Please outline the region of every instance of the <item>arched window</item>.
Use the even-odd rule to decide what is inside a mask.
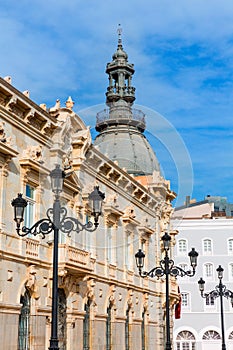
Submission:
[[[212,253],[212,240],[210,239],[204,239],[203,242],[203,255],[211,255]]]
[[[146,312],[145,307],[142,313],[142,317],[141,330],[141,337],[142,345],[141,349],[144,350],[146,349],[146,343],[145,328],[146,325],[145,324]]]
[[[29,291],[26,289],[25,293],[21,297],[19,302],[23,305],[22,306],[19,318],[19,323],[18,342],[18,350],[29,350],[30,348],[30,303],[31,299]]]
[[[178,240],[178,253],[181,254],[186,254],[187,252],[187,241],[185,239],[182,239]]]
[[[217,331],[211,330],[207,331],[206,331],[203,336],[202,339],[205,340],[219,340],[221,339],[220,335]]]
[[[233,340],[233,330],[229,335],[228,339],[231,340]]]
[[[83,350],[90,350],[90,308],[91,302],[89,298],[86,304],[85,303],[84,309],[85,313],[83,323]]]
[[[126,313],[125,329],[125,350],[129,350],[130,349],[129,346],[130,340],[129,342],[130,336],[130,322],[129,317],[130,309],[128,306]]]
[[[66,309],[67,305],[66,296],[64,290],[59,288],[58,291],[58,332],[59,346],[59,350],[66,350]]]
[[[107,309],[107,313],[106,326],[106,350],[111,350],[112,331],[112,305],[110,302],[109,305]]]
[[[196,343],[194,335],[189,331],[186,330],[179,332],[176,338],[176,350],[195,350],[196,347],[195,346]]]

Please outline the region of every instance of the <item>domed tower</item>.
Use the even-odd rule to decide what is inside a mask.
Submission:
[[[106,71],[109,77],[109,85],[106,94],[106,102],[107,108],[97,114],[96,125],[96,129],[99,133],[96,138],[94,144],[100,151],[108,156],[112,161],[117,161],[119,166],[125,169],[128,173],[136,176],[143,175],[150,175],[155,170],[159,171],[160,167],[158,161],[154,152],[148,141],[143,133],[146,127],[145,119],[145,115],[142,111],[132,108],[135,98],[135,89],[132,85],[132,77],[134,73],[134,65],[128,62],[128,54],[123,50],[121,34],[121,28],[118,28],[118,44],[116,52],[112,55],[112,62],[107,64]]]

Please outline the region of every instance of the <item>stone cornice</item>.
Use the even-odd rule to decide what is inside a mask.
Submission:
[[[153,229],[147,226],[139,226],[138,228],[139,232],[141,232],[143,236],[145,235],[149,236],[153,234],[155,231],[155,229]]]
[[[33,170],[39,174],[46,175],[48,175],[50,172],[51,171],[37,161],[30,159],[23,158],[19,160],[20,165],[25,168],[29,170],[27,171]]]
[[[106,222],[106,224],[111,225],[117,225],[119,219],[122,217],[124,213],[117,208],[112,205],[105,204],[104,207],[104,214]]]
[[[7,158],[11,158],[16,157],[19,153],[14,149],[8,145],[2,142],[0,142],[0,154],[2,154]]]
[[[23,128],[24,132],[29,132],[30,129],[30,134],[34,132],[36,137],[41,137],[50,138],[54,130],[57,126],[57,122],[56,118],[50,115],[47,111],[43,109],[25,95],[19,91],[14,87],[3,79],[0,77],[0,108],[7,120],[8,118],[11,123],[22,129]]]
[[[137,181],[130,175],[120,168],[113,162],[106,157],[93,146],[91,146],[88,151],[86,155],[86,160],[82,166],[86,172],[90,174],[104,183],[108,180],[108,186],[113,187],[111,188],[122,195],[122,196],[127,198],[130,202],[135,204],[140,207],[141,206],[144,210],[149,212],[151,216],[156,216],[156,212],[160,205],[160,201],[142,185]]]

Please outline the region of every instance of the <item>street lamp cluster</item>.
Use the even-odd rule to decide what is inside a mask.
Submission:
[[[140,277],[155,277],[159,278],[165,275],[166,287],[166,341],[165,350],[171,350],[170,329],[170,315],[169,294],[169,275],[174,277],[181,276],[181,277],[185,276],[189,276],[191,277],[195,275],[195,270],[196,270],[198,254],[193,247],[191,251],[190,251],[188,255],[190,259],[191,270],[186,271],[179,267],[174,265],[174,261],[170,258],[168,254],[170,247],[171,236],[167,232],[162,237],[165,255],[163,259],[160,261],[160,265],[151,269],[149,272],[143,271],[145,255],[141,249],[135,254],[136,264],[138,268]]]
[[[21,224],[24,220],[24,211],[28,204],[20,192],[17,197],[11,201],[14,208],[14,220],[16,223],[16,230],[19,236],[23,237],[29,234],[36,235],[42,234],[42,238],[54,231],[53,258],[53,275],[52,298],[52,315],[51,334],[49,350],[59,350],[58,341],[58,252],[59,230],[69,235],[73,230],[77,233],[83,230],[91,232],[95,231],[99,224],[99,219],[102,209],[102,203],[106,195],[100,191],[98,186],[94,186],[94,191],[89,195],[89,199],[92,210],[91,214],[94,218],[94,224],[90,221],[85,224],[81,223],[78,219],[68,216],[66,208],[61,206],[60,199],[60,195],[63,190],[63,185],[65,176],[65,172],[57,164],[54,169],[50,172],[51,186],[54,197],[53,207],[48,209],[46,215],[48,216],[36,222],[33,226],[29,228],[24,225],[21,229]],[[166,232],[162,237],[164,251],[165,253],[164,258],[160,261],[159,266],[154,267],[149,272],[143,271],[145,255],[140,248],[135,255],[136,263],[140,277],[155,277],[160,278],[165,276],[166,286],[166,339],[165,350],[171,350],[170,329],[169,281],[169,275],[175,277],[180,276],[182,277],[187,276],[191,277],[195,275],[197,263],[198,254],[194,248],[188,253],[190,260],[191,269],[187,271],[178,266],[175,266],[174,262],[169,256],[171,236]],[[219,265],[217,269],[219,283],[212,292],[204,293],[204,286],[205,282],[202,278],[198,281],[200,293],[203,298],[213,297],[214,298],[220,297],[221,322],[222,334],[222,350],[226,350],[224,328],[223,297],[230,298],[233,307],[233,293],[222,284],[223,273],[224,269]]]
[[[57,165],[50,173],[52,191],[55,196],[53,204],[53,207],[47,210],[47,217],[38,221],[30,228],[23,226],[21,230],[21,224],[24,220],[24,211],[28,203],[22,196],[22,194],[18,194],[18,197],[12,200],[12,205],[14,208],[14,219],[16,223],[16,230],[19,236],[25,236],[29,234],[36,235],[41,234],[43,239],[44,237],[54,231],[53,256],[53,275],[52,298],[52,319],[50,345],[49,350],[59,350],[58,341],[58,252],[59,230],[69,235],[73,230],[77,233],[83,230],[91,232],[95,231],[99,225],[98,221],[101,214],[102,207],[102,203],[106,195],[100,191],[98,186],[95,186],[93,192],[89,196],[90,205],[92,209],[92,215],[94,218],[94,224],[90,221],[85,224],[81,223],[78,219],[67,216],[67,212],[66,208],[61,206],[60,199],[60,195],[63,190],[63,185],[65,176],[65,172],[61,169],[59,165]]]
[[[233,292],[227,289],[225,285],[222,282],[223,276],[223,272],[224,270],[220,264],[219,266],[216,270],[218,274],[219,283],[215,288],[215,289],[209,292],[205,293],[204,292],[204,288],[205,282],[201,277],[198,283],[200,292],[202,297],[205,298],[211,298],[211,297],[215,299],[219,297],[220,297],[220,308],[221,322],[222,342],[222,350],[226,350],[225,338],[224,319],[223,296],[224,297],[228,299],[229,297],[233,308]]]

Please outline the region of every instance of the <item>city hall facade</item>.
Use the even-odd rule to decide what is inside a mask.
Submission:
[[[138,273],[134,256],[140,247],[146,254],[146,270],[158,265],[163,253],[161,238],[167,230],[171,236],[171,253],[175,242],[176,231],[169,230],[172,211],[171,203],[175,196],[168,181],[162,177],[157,160],[143,133],[145,126],[145,115],[133,111],[134,89],[131,85],[131,78],[134,70],[122,48],[121,38],[118,38],[118,48],[107,68],[110,79],[107,95],[108,115],[99,114],[96,128],[99,133],[95,142],[91,139],[90,129],[73,110],[74,101],[69,97],[62,107],[59,99],[51,109],[44,104],[38,105],[30,99],[29,91],[21,92],[14,87],[10,77],[0,78],[0,252],[0,332],[2,348],[6,350],[43,350],[48,348],[51,329],[53,250],[53,232],[46,236],[29,234],[22,237],[18,235],[13,217],[12,201],[20,192],[27,201],[23,225],[30,227],[47,215],[54,199],[50,184],[50,172],[58,163],[66,174],[61,200],[69,216],[76,218],[84,225],[92,216],[88,198],[96,185],[105,196],[97,230],[93,232],[85,230],[69,234],[59,233],[58,260],[58,326],[59,346],[60,350],[104,350],[163,349],[165,340],[165,282],[161,279],[141,278]],[[171,278],[170,287],[170,310],[179,300],[176,281]],[[121,155],[114,153],[114,145],[109,145],[115,134],[115,151],[122,151]],[[135,140],[139,141],[141,149],[135,150]],[[139,165],[133,157],[138,153]]]

